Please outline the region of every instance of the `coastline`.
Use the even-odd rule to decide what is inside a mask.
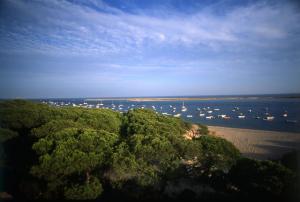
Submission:
[[[261,160],[274,159],[278,159],[284,154],[294,150],[300,150],[300,133],[283,132],[277,131],[258,130],[252,129],[232,128],[228,127],[212,126],[208,126],[208,128],[212,133],[213,135],[224,138],[229,141],[233,143],[240,151],[244,156]]]
[[[154,98],[150,97],[140,98],[136,97],[138,98],[89,98],[84,100],[87,101],[96,101],[115,100],[123,100],[135,102],[143,102],[162,101],[191,101],[212,100],[235,100],[254,99],[262,99],[258,97],[159,97],[161,98],[157,97]]]
[[[189,101],[214,100],[248,100],[269,99],[300,99],[300,95],[297,94],[295,95],[273,94],[275,95],[231,95],[225,96],[227,95],[213,96],[177,96],[172,97],[174,96],[167,97],[169,96],[163,97],[165,96],[159,97],[113,97],[93,98],[86,98],[85,101],[90,101],[119,100],[123,100],[136,102],[140,102],[161,101]]]

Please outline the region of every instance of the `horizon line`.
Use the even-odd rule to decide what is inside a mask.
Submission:
[[[259,96],[257,97],[264,96],[266,97],[271,96],[276,96],[285,95],[294,96],[296,95],[297,97],[300,96],[300,92],[296,93],[275,93],[255,94],[224,94],[204,95],[171,95],[159,96],[155,95],[149,96],[102,96],[104,97],[99,96],[91,97],[93,96],[89,96],[83,97],[85,96],[79,97],[40,97],[36,98],[32,97],[24,97],[4,98],[0,98],[0,100],[5,100],[24,99],[34,100],[45,99],[102,99],[109,99],[128,98],[132,99],[135,98],[201,98],[230,97],[252,97]]]

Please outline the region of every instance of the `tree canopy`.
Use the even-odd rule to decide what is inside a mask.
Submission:
[[[186,122],[179,118],[165,116],[146,109],[139,109],[131,110],[123,114],[109,109],[88,109],[72,107],[66,107],[58,108],[22,100],[12,100],[10,101],[0,102],[0,163],[1,169],[11,174],[5,174],[4,182],[0,191],[6,191],[16,196],[24,197],[28,199],[70,199],[87,200],[108,197],[115,197],[117,193],[121,193],[129,199],[163,199],[170,196],[163,194],[170,190],[171,185],[183,180],[182,188],[172,188],[173,192],[177,192],[177,196],[182,196],[188,193],[196,199],[203,196],[203,191],[194,191],[205,185],[209,193],[215,193],[219,190],[215,187],[216,181],[224,184],[220,193],[233,193],[226,188],[230,185],[235,186],[244,193],[253,193],[257,191],[268,192],[272,195],[280,194],[293,180],[293,174],[289,169],[275,162],[263,162],[241,159],[241,154],[232,144],[224,139],[210,135],[207,127],[200,125],[199,136],[192,139],[186,139],[184,135],[191,128],[191,124]]]

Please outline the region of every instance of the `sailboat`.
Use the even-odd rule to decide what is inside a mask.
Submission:
[[[180,117],[182,115],[179,113],[177,114],[175,114],[174,117]]]
[[[187,109],[184,105],[184,100],[183,103],[181,111],[183,112],[187,111]]]

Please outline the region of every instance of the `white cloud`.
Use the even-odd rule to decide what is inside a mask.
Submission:
[[[29,51],[51,54],[63,54],[96,55],[126,53],[143,49],[145,44],[150,42],[151,45],[176,46],[180,45],[188,48],[202,46],[214,50],[223,49],[245,45],[252,47],[269,47],[275,44],[288,46],[293,38],[299,37],[299,28],[300,15],[290,4],[282,5],[256,4],[244,7],[238,7],[228,11],[223,15],[216,15],[212,12],[203,10],[191,15],[184,14],[169,10],[168,18],[144,14],[130,14],[109,6],[100,1],[90,1],[98,10],[85,6],[64,1],[49,1],[23,2],[14,0],[6,2],[20,16],[13,21],[7,22],[1,21],[0,31],[1,35],[0,40],[6,45],[1,51]],[[285,43],[278,43],[281,39]],[[10,27],[3,25],[9,23]]]

